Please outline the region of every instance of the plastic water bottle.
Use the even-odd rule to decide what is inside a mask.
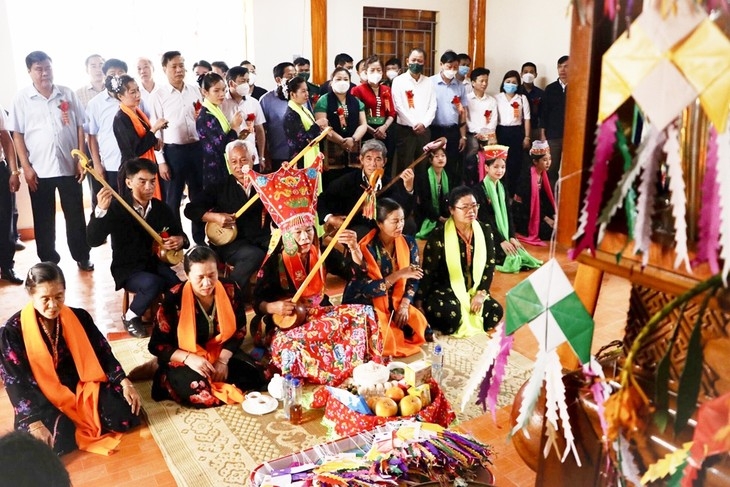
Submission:
[[[436,344],[433,351],[432,355],[431,368],[431,373],[432,377],[437,383],[441,383],[443,369],[444,357],[444,350],[440,344]]]
[[[297,425],[302,422],[303,408],[301,403],[302,397],[302,384],[300,379],[296,378],[291,381],[291,400],[289,410],[289,417],[290,423]]]
[[[292,385],[293,379],[291,373],[287,373],[285,376],[283,385],[284,389],[283,400],[283,407],[286,419],[290,419],[290,408],[292,401]]]

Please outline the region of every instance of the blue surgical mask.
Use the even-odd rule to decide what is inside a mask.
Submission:
[[[510,94],[512,94],[516,93],[518,87],[517,84],[506,82],[503,85],[503,86],[505,93]]]
[[[460,65],[458,68],[458,72],[459,76],[464,77],[468,74],[470,67],[466,65]]]

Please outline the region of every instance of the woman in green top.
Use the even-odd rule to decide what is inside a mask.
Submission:
[[[328,93],[320,97],[314,108],[315,120],[321,120],[326,119],[333,130],[328,134],[325,156],[325,169],[344,168],[357,165],[360,142],[367,131],[367,125],[364,104],[350,93],[350,72],[344,68],[340,67],[334,70]]]
[[[509,205],[506,198],[504,186],[501,181],[506,171],[506,160],[509,147],[499,145],[485,146],[487,173],[485,177],[478,187],[477,196],[480,205],[479,220],[489,224],[494,232],[497,270],[504,273],[514,273],[524,270],[538,268],[543,263],[529,254],[515,236],[515,228],[513,223]]]

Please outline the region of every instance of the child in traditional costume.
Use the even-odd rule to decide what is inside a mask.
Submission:
[[[425,240],[438,225],[446,221],[449,216],[447,198],[450,188],[448,176],[444,168],[447,162],[447,157],[444,148],[440,147],[430,152],[430,161],[431,165],[427,171],[427,180],[416,187],[416,218],[419,230],[415,237]]]
[[[538,246],[545,246],[545,240],[550,240],[554,231],[556,204],[548,177],[548,170],[551,165],[550,150],[547,141],[535,140],[532,145],[530,156],[532,164],[527,177],[521,178],[512,207],[517,237],[522,242]]]
[[[485,146],[487,170],[487,175],[479,186],[477,192],[477,196],[480,203],[479,220],[489,224],[494,232],[496,255],[497,270],[506,273],[515,273],[521,270],[536,268],[542,265],[542,261],[536,259],[529,254],[515,236],[515,230],[510,209],[501,179],[505,175],[506,167],[505,161],[510,147],[499,145]]]

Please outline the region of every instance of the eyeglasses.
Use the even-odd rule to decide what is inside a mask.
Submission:
[[[476,211],[480,208],[480,204],[474,204],[472,205],[464,206],[458,207],[460,206],[456,206],[453,208],[463,211],[463,212]]]

